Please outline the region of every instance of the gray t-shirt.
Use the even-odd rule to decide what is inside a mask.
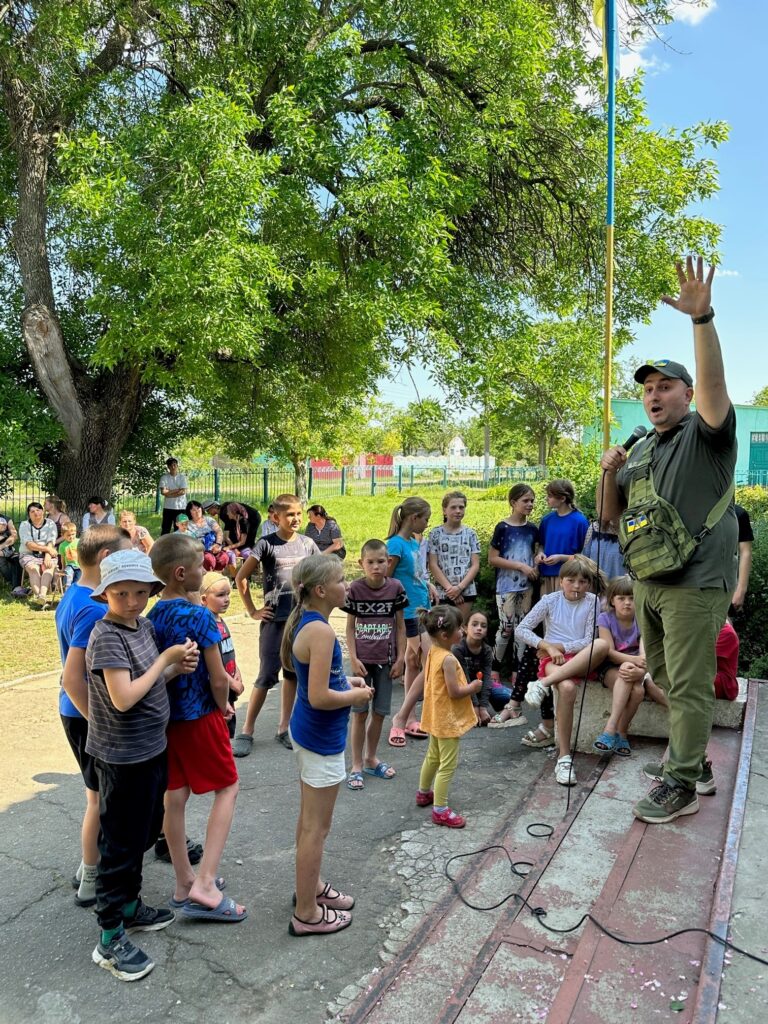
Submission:
[[[88,685],[89,718],[86,751],[104,762],[116,764],[132,764],[150,760],[166,748],[166,729],[169,718],[169,702],[165,680],[162,674],[144,697],[125,712],[118,711],[110,699],[103,673],[106,668],[128,669],[132,680],[141,676],[150,668],[159,655],[153,626],[147,619],[139,617],[136,630],[103,618],[93,626],[86,652],[86,665]]]
[[[293,567],[306,556],[320,553],[314,542],[304,535],[297,534],[288,542],[276,532],[258,540],[252,551],[252,556],[262,565],[265,604],[274,608],[274,622],[284,621],[289,617],[293,601],[292,582]]]
[[[737,452],[735,410],[731,407],[722,426],[716,429],[709,427],[696,412],[688,413],[676,428],[659,435],[652,462],[654,481],[657,493],[676,508],[689,532],[694,536],[699,533],[708,514],[733,481]],[[681,571],[658,578],[660,584],[696,588],[715,588],[731,591],[735,588],[737,576],[737,521],[732,505],[705,538]],[[626,505],[633,469],[650,438],[650,434],[632,449],[627,462],[617,475],[617,484],[622,502]]]
[[[428,554],[436,556],[439,567],[448,581],[453,585],[459,584],[469,570],[473,554],[480,554],[480,547],[476,532],[471,527],[461,526],[457,532],[449,532],[445,525],[439,525],[430,531],[428,538]],[[464,589],[464,597],[473,597],[478,594],[474,581]],[[442,599],[445,595],[445,591],[439,584],[435,583],[436,590]]]

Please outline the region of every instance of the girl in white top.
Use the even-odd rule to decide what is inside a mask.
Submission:
[[[560,752],[554,773],[558,783],[569,786],[577,783],[570,752],[573,711],[578,685],[603,662],[608,652],[608,643],[603,639],[596,638],[599,602],[594,590],[602,590],[602,577],[595,563],[583,555],[574,555],[564,562],[559,573],[561,590],[544,596],[515,629],[516,639],[536,648],[540,659],[538,679],[529,685],[525,702],[539,707],[549,687],[555,686],[557,693],[557,737]],[[544,623],[544,639],[534,633],[533,628]]]
[[[466,625],[471,614],[474,600],[477,594],[475,582],[480,563],[480,546],[475,529],[462,525],[467,503],[467,497],[460,491],[453,491],[446,494],[442,501],[444,523],[431,531],[428,538],[428,551],[429,567],[439,599],[443,602],[457,607],[462,615],[462,622]]]

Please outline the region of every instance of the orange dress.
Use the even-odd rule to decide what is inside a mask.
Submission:
[[[449,651],[433,644],[428,651],[425,667],[424,698],[420,723],[423,730],[438,739],[458,738],[475,726],[477,721],[470,694],[456,699],[449,695],[446,684],[443,667],[446,657],[454,657],[457,663],[457,674],[460,683],[466,686],[467,680],[461,665]]]

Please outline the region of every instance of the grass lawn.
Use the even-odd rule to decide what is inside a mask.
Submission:
[[[58,669],[60,662],[53,610],[43,611],[21,600],[11,598],[6,588],[0,586],[0,682],[24,676]],[[374,537],[385,539],[392,510],[409,492],[399,494],[393,490],[374,496],[348,496],[325,499],[326,510],[339,521],[348,554],[345,564],[347,578],[355,578],[359,573],[357,562],[363,542]],[[507,501],[470,490],[465,522],[476,529],[484,549],[496,523],[507,514]],[[431,488],[420,491],[432,504],[432,527],[441,523],[440,505],[443,489]],[[160,515],[139,516],[139,521],[156,537],[160,530]],[[229,616],[242,614],[243,608],[239,595],[234,591]],[[481,569],[480,588],[482,594],[488,591],[490,578],[487,568]],[[533,515],[536,521],[546,510],[542,502]]]

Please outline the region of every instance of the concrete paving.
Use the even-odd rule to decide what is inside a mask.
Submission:
[[[0,1024],[100,1024],[115,1017],[133,1021],[166,1019],[181,1024],[320,1023],[356,995],[392,955],[423,916],[450,889],[442,868],[449,855],[484,845],[499,822],[523,797],[544,764],[552,765],[547,753],[519,747],[520,730],[476,731],[465,740],[452,794],[456,806],[468,817],[468,827],[460,833],[434,827],[413,801],[425,742],[412,740],[403,752],[387,747],[381,752],[399,771],[392,783],[367,778],[362,794],[342,789],[326,851],[326,876],[358,898],[352,927],[339,935],[301,940],[287,935],[293,881],[293,835],[298,809],[297,775],[292,755],[274,742],[279,695],[271,695],[258,724],[253,755],[240,761],[241,788],[234,825],[221,868],[233,896],[248,906],[248,920],[232,926],[177,921],[165,931],[137,936],[158,965],[147,978],[127,986],[91,963],[90,955],[98,936],[93,913],[74,906],[70,878],[79,860],[79,829],[83,804],[82,785],[57,717],[58,675],[0,688],[0,723],[4,746],[0,791],[0,858],[3,880],[0,908]],[[146,856],[144,895],[148,903],[163,904],[172,892],[172,869]],[[245,678],[254,678],[256,624],[232,621],[236,647]],[[192,798],[187,829],[195,838],[203,836],[209,800]]]

